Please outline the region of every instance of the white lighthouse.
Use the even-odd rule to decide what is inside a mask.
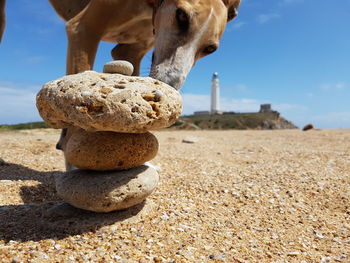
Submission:
[[[220,112],[220,107],[219,103],[220,93],[218,73],[216,71],[213,75],[212,81],[211,92],[211,109],[210,113],[212,114],[216,114]]]

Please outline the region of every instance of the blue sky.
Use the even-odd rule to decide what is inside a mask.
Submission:
[[[228,24],[218,51],[198,62],[189,75],[185,84],[181,91],[184,99],[184,113],[189,114],[197,110],[209,110],[210,81],[212,73],[217,71],[220,77],[221,93],[221,109],[240,112],[258,111],[260,103],[272,103],[272,107],[300,127],[312,122],[316,128],[350,128],[350,0],[325,1],[321,0],[244,0],[241,6],[238,18]],[[35,107],[35,96],[43,83],[63,76],[65,72],[66,42],[64,24],[52,9],[47,0],[9,0],[7,4],[7,26],[0,51],[0,124],[26,122],[40,120]],[[101,42],[94,69],[101,72],[103,64],[111,59],[110,51],[114,44]],[[148,54],[144,59],[141,71],[144,76],[148,75],[152,55]]]

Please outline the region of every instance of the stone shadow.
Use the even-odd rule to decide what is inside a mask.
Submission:
[[[102,227],[111,225],[117,222],[126,220],[137,215],[141,215],[140,211],[145,207],[146,201],[140,204],[125,210],[106,213],[96,213],[76,208],[60,200],[56,193],[54,181],[56,176],[63,173],[59,171],[49,172],[42,172],[34,170],[18,164],[0,162],[0,180],[7,180],[16,181],[23,180],[34,180],[40,183],[35,186],[20,186],[20,195],[24,203],[21,205],[6,205],[0,206],[0,240],[7,242],[11,240],[23,241],[37,241],[45,239],[62,239],[68,236],[80,234],[91,231],[96,231]]]
[[[43,172],[32,169],[19,164],[9,163],[2,161],[0,164],[0,180],[18,181],[19,185],[22,184],[20,181],[25,181],[29,180],[38,182],[38,184],[34,186],[21,186],[19,193],[22,199],[25,204],[32,203],[40,203],[60,200],[56,193],[54,180],[56,175],[57,176],[63,173],[61,171]]]

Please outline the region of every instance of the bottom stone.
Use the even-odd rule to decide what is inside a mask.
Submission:
[[[97,212],[108,212],[125,209],[140,203],[149,195],[153,192],[159,181],[159,175],[155,169],[145,165],[122,171],[114,171],[102,172],[83,170],[78,169],[59,175],[56,179],[56,190],[58,194],[63,200],[76,207],[87,210]]]

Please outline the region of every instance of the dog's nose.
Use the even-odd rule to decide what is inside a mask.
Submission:
[[[168,81],[164,82],[166,83],[172,87],[177,90],[180,90],[182,86],[182,82],[177,79],[175,80]]]
[[[61,144],[59,143],[56,144],[56,149],[59,150],[63,150]]]

